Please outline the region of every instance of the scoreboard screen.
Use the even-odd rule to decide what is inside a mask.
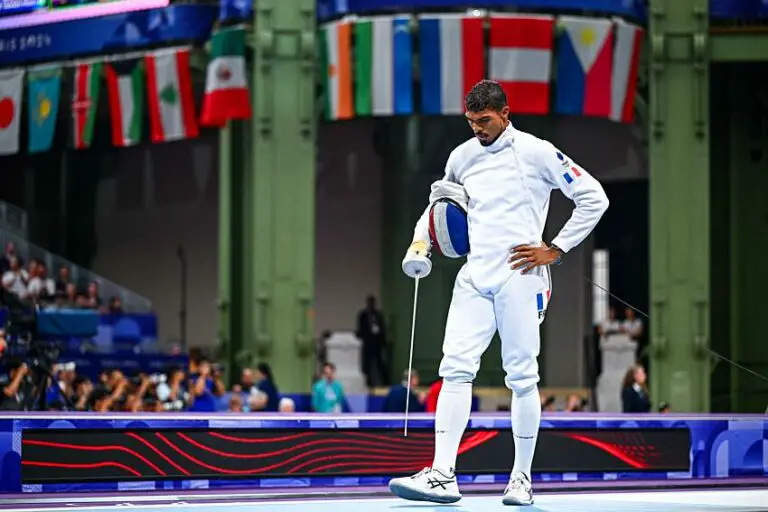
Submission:
[[[33,26],[122,13],[164,7],[169,6],[170,0],[0,0],[0,30]]]

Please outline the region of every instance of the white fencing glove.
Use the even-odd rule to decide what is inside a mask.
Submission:
[[[427,243],[423,241],[416,241],[411,244],[407,251],[404,259],[402,263],[403,272],[408,276],[412,278],[425,278],[431,273],[432,265],[429,255],[429,247]]]

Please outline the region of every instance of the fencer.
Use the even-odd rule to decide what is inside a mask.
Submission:
[[[516,129],[509,120],[509,108],[504,90],[496,81],[484,80],[475,85],[465,98],[465,116],[475,135],[454,149],[449,156],[442,182],[463,187],[466,194],[469,253],[456,278],[446,323],[439,374],[444,381],[438,400],[435,421],[435,451],[432,465],[413,476],[394,479],[390,482],[390,492],[404,499],[450,504],[461,499],[455,473],[457,453],[470,416],[472,388],[483,355],[497,330],[500,335],[505,384],[512,392],[511,414],[515,454],[509,481],[501,501],[507,505],[529,505],[533,503],[531,471],[541,415],[538,358],[540,346],[539,329],[550,299],[551,279],[549,269],[590,234],[608,207],[608,198],[597,180],[551,143]],[[430,204],[416,224],[413,240],[402,263],[403,271],[410,277],[425,278],[431,272]],[[575,203],[573,214],[550,244],[542,243],[551,192],[556,188]]]

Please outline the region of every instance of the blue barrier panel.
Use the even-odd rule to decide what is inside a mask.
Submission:
[[[334,485],[376,485],[429,460],[435,419],[427,414],[412,414],[407,442],[402,436],[403,415],[367,414],[330,415],[230,414],[73,414],[26,413],[22,416],[0,413],[0,493],[212,488],[228,486],[255,487]],[[560,465],[560,471],[534,471],[535,481],[646,481],[768,476],[768,421],[764,415],[642,415],[544,414],[536,466],[541,467],[545,458]],[[509,414],[473,414],[458,459],[466,468],[459,478],[463,482],[505,482],[509,473],[485,474],[477,468],[503,466],[509,462],[511,441]],[[296,458],[318,445],[332,445],[330,457],[355,458],[348,452],[351,443],[366,451],[366,461],[377,460],[375,453],[387,453],[375,471],[368,464],[359,476],[338,476],[341,467],[359,465],[350,463],[308,471]],[[587,470],[601,458],[605,466],[628,469],[607,471]],[[545,449],[567,444],[570,448],[544,455]],[[503,460],[489,461],[499,449],[504,446]],[[404,459],[401,463],[382,463],[395,455]],[[410,448],[392,449],[398,443],[409,443]],[[244,454],[238,457],[224,456],[233,451]],[[202,479],[191,479],[195,475],[208,475]],[[568,466],[583,468],[568,472]],[[278,457],[266,464],[266,457]],[[278,443],[281,448],[269,455]],[[83,480],[72,478],[76,472]],[[341,442],[353,438],[355,443]],[[309,439],[313,447],[303,444]]]
[[[0,66],[5,66],[32,62],[61,60],[86,55],[102,54],[168,44],[207,40],[219,11],[217,5],[177,5],[162,9],[156,9],[50,24],[3,30],[0,34]]]

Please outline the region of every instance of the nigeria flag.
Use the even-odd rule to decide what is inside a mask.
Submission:
[[[189,50],[174,49],[170,51],[162,50],[146,56],[146,66],[151,135],[153,142],[165,142],[197,137],[198,131],[194,105],[189,62]]]

